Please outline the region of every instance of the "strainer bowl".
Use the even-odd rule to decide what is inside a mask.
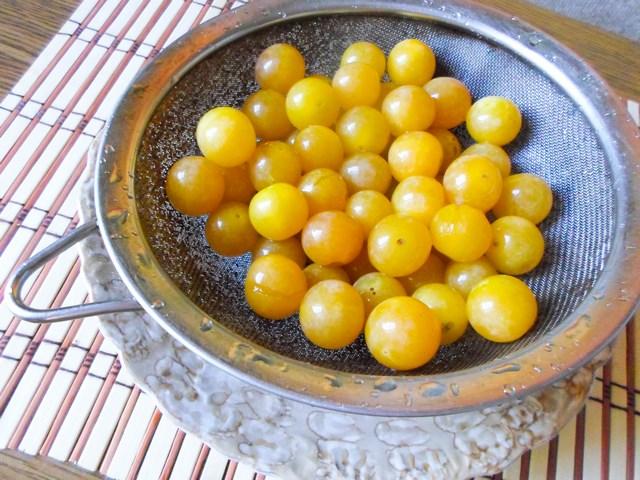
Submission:
[[[97,219],[103,239],[117,270],[139,304],[168,331],[204,359],[253,384],[297,400],[327,408],[373,415],[420,416],[459,412],[530,394],[575,371],[614,339],[635,308],[640,291],[640,242],[638,136],[620,103],[601,78],[565,47],[517,19],[464,0],[446,1],[295,1],[265,0],[251,4],[197,28],[167,49],[139,75],[111,118],[102,141],[95,186]],[[332,352],[313,346],[303,337],[296,318],[273,323],[253,315],[244,300],[243,283],[250,257],[229,258],[217,256],[207,245],[203,235],[204,219],[181,216],[169,204],[162,188],[167,170],[177,158],[198,153],[194,132],[199,117],[215,105],[240,106],[245,97],[257,88],[253,80],[253,64],[260,50],[276,42],[296,44],[308,61],[308,72],[330,74],[338,67],[341,52],[353,41],[372,40],[386,51],[404,38],[421,38],[433,48],[438,59],[437,76],[452,75],[468,85],[474,98],[495,94],[510,97],[523,109],[524,127],[517,140],[508,146],[515,172],[532,172],[546,179],[554,191],[554,210],[541,226],[547,248],[542,264],[524,279],[537,295],[540,309],[536,326],[523,338],[507,345],[486,342],[470,329],[459,343],[441,348],[436,358],[421,369],[400,373],[382,367],[368,354],[362,338],[347,348]],[[463,127],[456,132],[465,146],[471,143]]]

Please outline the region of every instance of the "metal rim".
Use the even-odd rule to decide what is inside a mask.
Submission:
[[[579,368],[615,338],[632,313],[640,295],[640,282],[635,272],[640,271],[640,165],[633,156],[640,152],[640,140],[619,99],[596,73],[566,47],[517,19],[466,0],[400,1],[367,0],[356,4],[342,0],[312,1],[268,0],[254,3],[203,25],[173,44],[138,76],[131,90],[124,96],[109,122],[96,167],[95,193],[98,223],[107,249],[126,286],[151,316],[195,353],[239,378],[286,397],[325,408],[372,415],[417,416],[460,412],[531,394]],[[200,320],[207,315],[190,301],[161,270],[142,234],[134,197],[133,180],[137,148],[148,120],[162,97],[190,68],[207,55],[238,38],[266,26],[312,15],[348,13],[400,15],[439,23],[472,32],[511,51],[545,73],[579,105],[601,141],[614,177],[616,222],[612,247],[604,269],[590,294],[562,324],[530,346],[485,365],[453,373],[428,376],[375,376],[338,372],[287,358],[246,340],[214,321],[213,328],[205,334],[199,331]],[[202,341],[203,334],[210,337],[206,349]],[[536,45],[528,42],[536,34]]]

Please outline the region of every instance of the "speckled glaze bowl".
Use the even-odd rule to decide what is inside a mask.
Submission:
[[[509,399],[493,406],[451,415],[403,417],[352,414],[314,406],[271,393],[239,379],[198,356],[167,332],[147,313],[140,311],[99,315],[101,332],[117,346],[122,363],[132,377],[182,429],[196,435],[218,452],[251,466],[257,470],[291,480],[306,478],[333,480],[457,480],[498,473],[528,450],[552,439],[583,407],[594,379],[594,373],[611,355],[608,347],[585,366],[565,378],[524,399]],[[94,301],[129,298],[130,293],[115,268],[99,234],[95,232],[80,243],[81,269]],[[95,218],[93,165],[97,156],[97,144],[93,146],[82,191],[80,210],[81,219],[88,222]]]
[[[138,316],[153,319],[197,365],[213,365],[241,381],[276,395],[322,409],[370,416],[430,416],[472,411],[526,397],[578,372],[616,336],[632,313],[640,293],[638,246],[640,242],[638,138],[621,104],[602,79],[566,48],[520,21],[466,0],[436,1],[297,1],[263,0],[220,17],[192,31],[164,51],[137,78],[111,118],[97,153],[93,191],[96,219],[26,263],[12,278],[9,295],[12,308],[21,317],[36,321],[50,321],[117,311],[139,310]],[[186,218],[171,209],[163,192],[164,173],[179,156],[198,153],[193,133],[199,116],[216,104],[238,105],[254,88],[253,59],[261,49],[280,40],[295,43],[309,61],[308,71],[328,74],[336,68],[341,50],[354,40],[372,40],[388,50],[397,40],[417,36],[432,46],[438,58],[437,75],[454,75],[468,84],[475,98],[494,93],[512,97],[524,112],[525,124],[520,136],[509,148],[515,168],[542,175],[554,190],[555,208],[541,227],[548,247],[542,266],[525,279],[539,298],[540,312],[536,326],[522,340],[509,344],[490,344],[469,331],[459,343],[441,349],[435,360],[416,372],[401,373],[388,370],[373,361],[362,341],[334,353],[317,348],[304,339],[295,318],[280,322],[266,322],[253,314],[244,302],[242,284],[249,258],[225,259],[208,250],[202,234],[203,219]],[[106,300],[96,304],[42,312],[27,307],[19,297],[24,277],[57,251],[97,230],[120,278],[135,300]],[[459,130],[464,145],[471,140]]]

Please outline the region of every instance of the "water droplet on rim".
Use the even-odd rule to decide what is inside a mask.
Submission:
[[[250,359],[254,362],[261,362],[267,365],[272,365],[274,361],[270,358],[264,355],[257,353],[255,353]]]
[[[452,383],[450,386],[450,390],[451,392],[454,396],[458,396],[460,392],[459,387],[460,386],[456,383]]]
[[[512,372],[517,372],[521,370],[521,365],[517,363],[508,363],[498,367],[491,371],[495,374],[500,374]]]
[[[109,183],[113,184],[116,183],[120,182],[122,180],[122,176],[120,175],[118,170],[115,167],[110,174],[109,179]]]
[[[581,332],[589,327],[591,323],[591,317],[587,314],[583,314],[566,330],[565,335],[568,338],[573,338],[579,335]]]
[[[147,267],[150,265],[150,261],[148,257],[146,255],[139,253],[137,256],[138,262],[144,266]]]
[[[528,43],[532,46],[536,46],[543,42],[543,39],[541,35],[536,32],[531,32],[528,36]]]
[[[422,396],[427,397],[437,397],[443,395],[446,390],[446,388],[444,384],[437,382],[427,382],[419,386]]]
[[[244,356],[251,350],[250,346],[244,343],[237,342],[233,344],[229,350],[229,356],[233,357],[237,357],[241,355]]]
[[[212,329],[214,325],[212,319],[208,317],[203,317],[201,320],[200,325],[200,329],[202,332],[206,332],[211,330]]]
[[[503,391],[505,395],[510,396],[512,396],[516,394],[516,390],[515,386],[506,384],[503,387]]]
[[[107,212],[107,218],[112,222],[121,225],[127,222],[128,216],[128,211],[125,209],[113,209]]]
[[[334,388],[338,388],[342,386],[342,383],[337,377],[329,375],[325,375],[324,377],[328,382],[330,387]]]
[[[377,381],[374,385],[374,389],[375,389],[382,392],[389,392],[394,390],[397,388],[397,384],[394,381],[388,380],[384,381]]]
[[[165,307],[165,303],[163,300],[157,299],[158,300],[154,300],[151,304],[151,308],[154,309],[161,309]]]

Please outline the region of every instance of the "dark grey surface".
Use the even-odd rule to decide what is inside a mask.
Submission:
[[[256,87],[252,80],[254,60],[262,48],[279,41],[291,42],[300,48],[309,64],[309,72],[330,74],[337,66],[340,53],[351,41],[374,40],[387,51],[399,40],[409,37],[421,38],[433,46],[439,61],[437,75],[453,75],[468,84],[475,98],[491,94],[504,95],[514,99],[522,109],[525,120],[523,130],[517,140],[507,148],[514,160],[514,171],[528,171],[542,176],[551,184],[555,199],[555,209],[542,226],[547,248],[542,265],[526,279],[540,300],[540,315],[535,328],[523,340],[510,344],[495,344],[482,340],[470,330],[462,341],[440,350],[437,359],[413,374],[451,372],[479,365],[524,347],[560,323],[579,303],[591,288],[609,251],[614,218],[612,185],[604,157],[593,131],[578,108],[544,76],[519,59],[474,37],[418,22],[361,16],[344,18],[320,18],[272,28],[234,43],[195,67],[164,99],[147,130],[136,169],[136,195],[143,226],[152,248],[162,266],[189,297],[217,320],[249,339],[287,356],[340,370],[374,374],[393,373],[379,365],[370,357],[362,341],[340,351],[325,351],[310,344],[301,334],[296,318],[275,322],[255,318],[244,301],[243,282],[248,258],[226,259],[215,255],[208,247],[203,235],[203,219],[186,218],[171,208],[164,195],[163,180],[170,165],[181,156],[198,153],[194,133],[198,118],[212,106],[229,104],[236,106]],[[470,144],[463,131],[459,131],[463,144]]]
[[[586,22],[603,29],[626,37],[632,40],[640,41],[640,0],[527,0],[532,3],[570,17]]]

